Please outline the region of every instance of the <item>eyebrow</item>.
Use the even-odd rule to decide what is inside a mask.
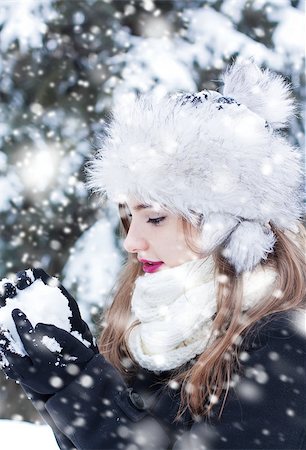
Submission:
[[[151,205],[143,204],[139,204],[135,207],[131,209],[137,211],[144,209],[150,208],[152,207]]]

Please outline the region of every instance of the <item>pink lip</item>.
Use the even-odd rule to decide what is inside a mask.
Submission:
[[[149,263],[153,264],[158,263],[162,263],[162,261],[154,261],[143,259],[139,259],[140,262],[145,263]]]
[[[149,273],[155,272],[163,263],[162,262],[158,262],[160,263],[150,264],[143,263],[143,271]]]
[[[138,260],[143,263],[143,271],[146,272],[151,273],[156,271],[163,263],[164,262],[159,261],[153,262],[155,261],[150,261],[143,259]]]

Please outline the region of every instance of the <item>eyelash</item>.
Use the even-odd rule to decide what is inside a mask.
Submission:
[[[151,223],[156,226],[160,224],[165,218],[166,217],[161,217],[152,219],[149,218],[147,223]],[[127,215],[130,217],[132,217],[132,215],[130,214]]]

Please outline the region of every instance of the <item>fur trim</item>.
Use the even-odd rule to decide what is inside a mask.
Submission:
[[[262,117],[275,129],[285,127],[291,117],[296,111],[296,107],[292,98],[289,84],[286,83],[283,77],[272,72],[268,69],[261,71],[252,60],[246,60],[240,63],[236,62],[226,70],[223,76],[224,85],[223,94],[226,96],[232,97],[246,106],[252,111]]]

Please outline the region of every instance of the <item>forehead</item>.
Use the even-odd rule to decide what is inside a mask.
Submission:
[[[152,209],[152,205],[148,204],[138,203],[134,203],[136,204],[131,204],[130,207],[132,210],[137,211],[143,210],[146,209]]]
[[[154,211],[159,211],[163,209],[161,205],[156,202],[151,203],[147,203],[141,202],[136,199],[130,199],[125,202],[125,203],[129,210],[134,211],[141,211],[145,210]]]
[[[136,212],[140,211],[157,212],[158,212],[164,209],[160,206],[161,205],[155,204],[154,205],[148,204],[139,203],[128,206],[127,204],[129,210]]]

